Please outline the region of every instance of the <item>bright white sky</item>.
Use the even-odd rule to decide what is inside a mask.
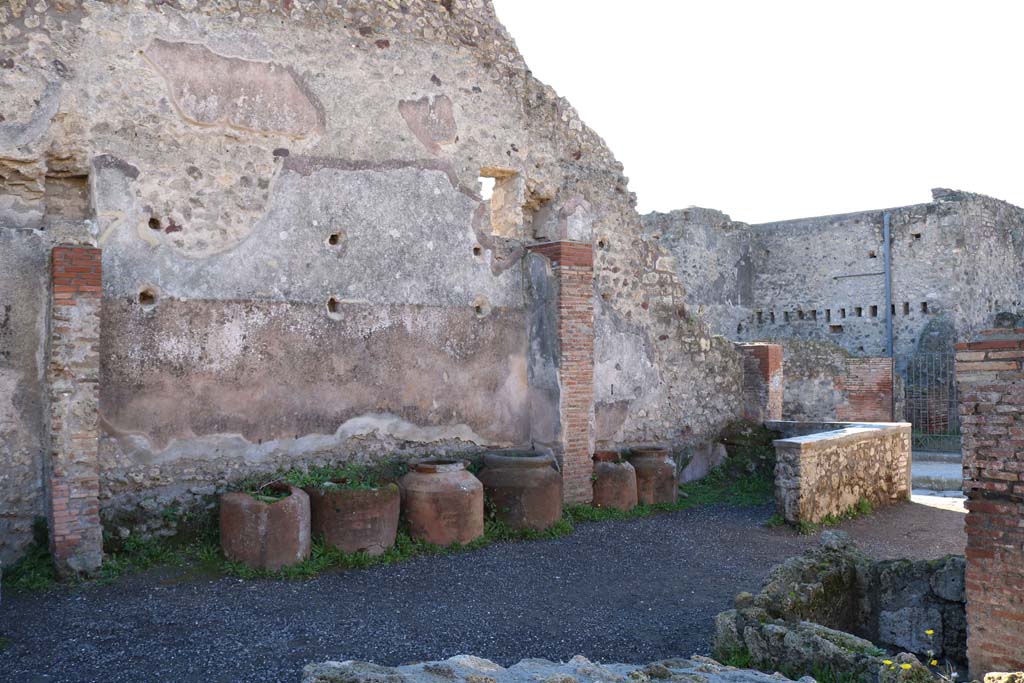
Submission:
[[[571,101],[585,122],[603,137],[624,166],[642,212],[698,206],[717,208],[744,222],[758,222],[930,202],[931,187],[948,187],[983,193],[1024,206],[1024,37],[1024,3],[989,0],[857,0],[846,2],[815,0],[494,0],[498,13],[536,76]]]

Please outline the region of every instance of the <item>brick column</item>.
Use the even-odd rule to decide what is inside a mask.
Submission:
[[[99,516],[98,417],[99,343],[101,296],[101,253],[99,249],[79,246],[57,246],[51,252],[51,272],[52,288],[49,361],[47,370],[51,423],[49,471],[49,518],[51,551],[60,576],[87,574],[98,569],[102,560],[102,534]]]
[[[971,677],[978,681],[987,672],[1024,670],[1024,329],[994,330],[984,333],[978,341],[957,345],[956,369],[961,413],[964,478],[964,490],[967,496],[967,546],[966,591],[968,634],[968,658]]]
[[[743,392],[744,396],[743,415],[744,419],[759,423],[769,420],[782,420],[782,413],[784,385],[783,380],[783,350],[781,345],[766,343],[740,343],[735,345],[743,356]]]
[[[548,259],[556,282],[557,296],[556,350],[558,374],[561,465],[563,477],[563,495],[566,502],[585,503],[592,499],[592,471],[594,396],[593,382],[594,368],[594,330],[593,249],[591,244],[564,240],[532,246],[529,250]]]

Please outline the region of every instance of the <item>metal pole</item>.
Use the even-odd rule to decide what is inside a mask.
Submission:
[[[886,210],[883,214],[883,244],[885,291],[886,330],[887,338],[887,353],[891,364],[892,386],[890,392],[891,401],[890,408],[890,420],[895,420],[895,365],[893,355],[893,313],[891,267],[891,243],[890,212]]]
[[[883,215],[883,250],[884,260],[886,327],[887,339],[887,356],[893,358],[893,318],[892,313],[893,309],[892,294],[891,265],[890,232],[890,212],[885,211]]]

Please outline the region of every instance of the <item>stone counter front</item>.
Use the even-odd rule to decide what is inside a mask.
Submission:
[[[803,434],[773,441],[777,457],[775,487],[777,504],[786,521],[793,523],[804,522],[817,523],[830,516],[841,516],[865,500],[875,508],[909,500],[911,485],[911,425],[907,423],[837,423],[823,426],[829,431],[806,433],[799,423],[770,423],[786,427],[782,433]]]

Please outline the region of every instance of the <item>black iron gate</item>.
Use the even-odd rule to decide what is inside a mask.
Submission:
[[[907,365],[905,387],[905,420],[912,424],[913,444],[914,450],[959,451],[961,446],[958,398],[955,377],[955,354],[951,353],[917,353]]]

